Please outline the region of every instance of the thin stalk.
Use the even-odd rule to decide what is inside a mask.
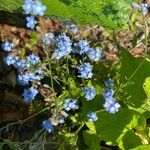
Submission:
[[[48,49],[43,46],[44,51],[46,55],[47,61],[48,61],[49,71],[51,82],[51,87],[53,90],[54,93],[54,89],[53,76],[52,71],[51,67],[52,69],[51,64],[51,60],[49,56]]]

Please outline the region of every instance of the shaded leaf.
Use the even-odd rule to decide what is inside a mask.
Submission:
[[[125,150],[137,147],[137,146],[142,145],[142,142],[140,138],[132,131],[130,131],[126,132],[127,133],[123,136],[122,143],[123,141],[123,146]]]
[[[150,150],[150,145],[142,145],[140,146],[139,146],[135,148],[134,148],[130,150]]]
[[[147,95],[147,98],[150,98],[150,77],[147,77],[145,80],[144,84],[143,85],[144,90]]]
[[[116,144],[116,143],[119,139],[123,137],[126,132],[132,130],[133,128],[136,129],[142,129],[144,130],[146,126],[146,119],[138,113],[135,111],[127,109],[122,108],[115,114],[109,114],[109,113],[105,111],[99,111],[101,112],[97,113],[99,118],[94,124],[95,124],[96,131],[98,135],[101,135],[101,138],[106,141],[110,141]],[[140,121],[142,125],[139,124],[139,120]]]
[[[10,13],[15,12],[20,12],[20,10],[23,10],[21,8],[24,1],[22,0],[14,0],[16,1],[12,0],[1,0],[0,3],[0,10],[5,11],[12,12]]]
[[[94,134],[93,134],[89,131],[83,131],[83,135],[84,139],[85,142],[88,147],[87,150],[94,150],[92,149],[96,150],[99,150],[100,148],[100,139],[98,135]]]
[[[127,50],[123,49],[121,49],[121,67],[120,72],[121,80],[120,78],[121,83],[125,86],[122,89],[122,94],[124,94],[125,98],[125,102],[130,105],[133,106],[137,107],[144,103],[146,98],[146,95],[143,89],[143,84],[145,80],[146,77],[150,76],[150,70],[147,68],[150,68],[150,62],[147,60],[143,58],[136,58],[131,55]]]

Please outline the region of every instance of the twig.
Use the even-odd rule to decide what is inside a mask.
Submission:
[[[6,128],[14,125],[21,124],[22,124],[29,120],[38,115],[46,110],[50,109],[51,108],[47,107],[42,110],[27,118],[26,119],[17,121],[18,122],[11,123],[2,128],[0,128],[0,132],[1,131]]]

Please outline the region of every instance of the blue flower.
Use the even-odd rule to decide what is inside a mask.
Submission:
[[[58,120],[59,125],[60,124],[64,124],[65,122],[66,121],[62,118]]]
[[[139,10],[141,9],[141,6],[135,2],[132,2],[132,7]]]
[[[90,49],[89,44],[86,40],[80,40],[77,44],[77,45],[80,49],[79,53],[80,55],[85,54],[87,54],[88,53]]]
[[[29,67],[29,63],[28,65],[25,59],[21,59],[19,60],[18,60],[14,66],[19,70],[23,70]]]
[[[30,80],[30,76],[27,75],[29,74],[19,74],[18,77],[18,81],[20,85],[27,85],[28,84]]]
[[[25,0],[25,3],[23,5],[23,10],[24,10],[26,14],[28,14],[32,13],[33,5],[34,4],[32,0]]]
[[[34,72],[39,75],[43,75],[44,72],[42,68],[41,67],[39,68]]]
[[[29,103],[33,101],[35,97],[38,93],[38,90],[32,87],[31,88],[25,89],[22,96],[23,96],[24,101],[25,103]]]
[[[96,94],[95,88],[93,86],[89,88],[86,87],[84,88],[83,89],[85,97],[88,101],[94,99]]]
[[[105,88],[103,93],[105,100],[105,104],[104,102],[103,106],[107,112],[108,110],[109,113],[113,113],[113,114],[117,112],[118,112],[118,111],[121,106],[118,102],[117,104],[115,97],[114,99],[114,94],[116,92],[112,89],[111,89],[114,84],[113,80],[110,79],[106,82],[105,83],[106,88]]]
[[[121,105],[118,103],[116,101],[113,97],[110,97],[106,99],[104,105],[103,103],[103,107],[106,108],[104,109],[110,113],[114,113],[113,114],[119,111],[119,109]]]
[[[15,65],[17,62],[19,58],[19,57],[11,55],[9,55],[5,58],[4,59],[5,63],[8,65]]]
[[[25,3],[23,5],[23,10],[24,10],[26,14],[30,14],[39,16],[43,16],[46,9],[46,6],[42,5],[43,4],[39,1],[27,0],[25,0]]]
[[[66,24],[65,22],[65,27],[70,31],[75,34],[76,33],[78,32],[78,27],[74,24],[71,22],[67,22]]]
[[[11,51],[12,51],[13,47],[14,49],[14,44],[10,42],[6,41],[6,42],[2,44],[2,49],[8,52]]]
[[[113,89],[111,89],[105,88],[103,94],[105,98],[109,97],[113,97],[113,96],[115,92]]]
[[[27,23],[27,27],[33,29],[34,29],[34,28],[37,23],[37,22],[33,16],[29,16],[31,17],[26,17]]]
[[[77,101],[78,103],[77,99],[66,99],[64,103],[64,109],[67,111],[78,109]]]
[[[57,59],[58,60],[63,57],[64,57],[64,54],[58,49],[56,49],[52,55],[52,59]]]
[[[85,79],[89,79],[92,78],[93,74],[92,71],[93,67],[94,66],[90,65],[90,63],[85,63],[83,64],[78,67],[78,73],[81,74],[77,76],[83,78]]]
[[[148,11],[149,7],[147,3],[142,3],[141,6],[140,10],[144,16],[148,13]]]
[[[31,65],[35,65],[40,62],[40,60],[39,56],[35,55],[36,54],[32,54],[28,56],[27,57],[28,62],[29,61]]]
[[[48,120],[44,120],[42,124],[43,128],[50,133],[54,131],[54,128],[49,119]]]
[[[19,84],[24,85],[30,84],[29,83],[29,81],[32,81],[36,80],[40,81],[43,77],[44,76],[39,75],[36,73],[30,72],[28,72],[24,74],[19,74],[18,76],[18,80]]]
[[[88,118],[89,123],[90,122],[94,122],[98,120],[98,118],[96,114],[97,113],[92,112],[88,112],[87,116]]]
[[[42,5],[43,4],[39,1],[35,1],[33,5],[32,6],[32,10],[33,14],[39,16],[43,16],[46,9],[46,6]]]
[[[57,60],[61,58],[70,54],[72,50],[72,43],[69,37],[67,36],[65,35],[67,34],[61,34],[63,35],[59,35],[57,40],[56,45],[57,48],[52,55],[53,60],[54,59],[58,59]]]
[[[111,79],[109,79],[105,82],[105,86],[108,88],[110,88],[114,86],[114,81]]]
[[[51,46],[54,42],[54,34],[52,33],[48,33],[44,34],[44,35],[42,39],[43,43],[47,46]]]
[[[91,61],[95,61],[96,62],[100,60],[102,56],[102,52],[99,50],[94,50],[91,48],[88,52],[88,56]]]

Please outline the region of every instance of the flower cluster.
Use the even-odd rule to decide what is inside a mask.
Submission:
[[[58,36],[56,43],[56,47],[57,47],[52,56],[53,60],[54,59],[60,60],[59,59],[70,54],[72,50],[72,43],[69,37],[64,33],[64,34]]]
[[[78,28],[74,23],[70,22],[65,22],[64,25],[68,31],[69,30],[71,33],[75,33],[74,34],[78,32]]]
[[[44,120],[42,124],[43,128],[50,133],[54,131],[54,128],[49,119],[48,120]]]
[[[28,56],[27,57],[28,62],[32,65],[36,65],[36,64],[40,63],[40,59],[39,56],[35,55],[36,54],[32,54]]]
[[[11,65],[17,69],[19,73],[18,76],[18,80],[19,84],[23,85],[28,85],[30,81],[38,80],[39,82],[43,77],[43,73],[42,68],[38,68],[38,69],[34,71],[30,71],[30,67],[32,67],[39,64],[40,62],[40,57],[33,53],[29,55],[25,58],[20,58],[19,56],[15,55],[12,53],[10,52],[14,49],[11,49],[15,46],[11,46],[14,44],[12,43],[10,43],[4,42],[8,44],[1,45],[5,47],[4,50],[9,52],[8,56],[5,58],[4,59],[4,60],[7,65]],[[32,87],[31,88],[25,89],[22,95],[25,103],[29,103],[33,101],[38,92],[38,90]]]
[[[36,19],[35,21],[35,16],[43,16],[46,9],[46,6],[42,5],[41,1],[35,0],[37,1],[29,0],[25,0],[24,4],[23,5],[23,10],[24,10],[26,14],[31,14],[31,16],[29,16],[26,18],[27,22],[27,27],[33,29],[34,29],[34,28],[37,23]]]
[[[102,57],[102,51],[98,49],[91,48],[88,41],[86,40],[73,41],[66,33],[58,34],[49,32],[42,36],[43,47],[45,51],[49,48],[55,50],[49,54],[46,53],[46,57],[48,54],[50,58],[54,60],[58,60],[62,58],[67,56],[72,57],[69,55],[78,56],[81,58],[81,55],[85,58],[81,60],[80,59],[75,62],[79,62],[79,65],[75,66],[78,70],[78,77],[85,79],[91,79],[93,76],[93,67],[92,63],[99,61]],[[36,86],[31,86],[34,81],[40,81],[43,77],[43,70],[39,67],[42,63],[39,56],[33,53],[23,58],[19,56],[19,53],[13,53],[11,52],[14,47],[13,43],[5,42],[2,46],[5,51],[9,52],[9,54],[4,60],[7,65],[15,67],[18,72],[17,82],[18,81],[20,85],[25,86],[22,96],[26,104],[31,103],[35,98],[39,92]],[[25,0],[23,7],[23,9],[27,15],[31,15],[26,17],[27,23],[27,27],[33,29],[34,29],[37,23],[36,17],[43,16],[46,9],[39,0]],[[54,130],[54,126],[60,124],[64,124],[66,116],[60,115],[60,112],[56,112],[56,114],[52,114],[50,119],[43,121],[42,125],[44,129],[50,133]],[[77,110],[79,108],[77,99],[68,98],[64,100],[64,104],[63,105],[65,113],[68,115],[66,112]],[[87,101],[93,100],[96,95],[96,91],[93,85],[90,87],[84,87],[83,89],[84,95]],[[91,111],[87,113],[87,117],[89,122],[93,122],[98,119],[97,114]],[[67,26],[71,32],[76,33],[77,29],[75,25],[71,24]],[[73,49],[77,49],[75,50],[73,54]],[[87,62],[87,60],[90,61],[91,62]]]
[[[20,73],[18,76],[18,80],[19,84],[24,86],[25,85],[29,84],[30,81],[36,81],[34,80],[40,81],[43,77],[41,73],[37,73],[38,69],[36,72],[32,72]]]
[[[27,103],[33,102],[31,101],[34,100],[35,96],[38,94],[38,90],[32,87],[31,88],[25,89],[23,93],[24,102]]]
[[[19,58],[18,56],[15,56],[11,54],[10,54],[5,58],[4,59],[5,63],[8,65],[12,65],[16,66],[16,64]]]
[[[87,40],[81,40],[76,44],[77,48],[78,46],[80,51],[79,52],[80,55],[85,54],[87,54],[88,53],[90,49],[89,44]]]
[[[95,61],[96,62],[100,60],[102,56],[102,51],[98,50],[100,49],[94,50],[92,47],[88,52],[88,54],[87,54],[90,60],[94,62]]]
[[[85,79],[91,79],[93,75],[92,71],[93,67],[90,63],[84,63],[78,67],[78,73],[80,74],[77,76]]]
[[[67,111],[74,110],[78,109],[78,104],[76,103],[78,103],[77,99],[66,99],[64,103],[64,109]]]
[[[140,5],[135,2],[133,2],[132,5],[132,7],[140,11],[141,11],[144,16],[148,13],[149,7],[150,6],[146,3],[141,3],[141,5]]]
[[[87,40],[79,40],[79,42],[74,44],[76,48],[76,52],[80,54],[81,55],[86,54],[92,62],[96,62],[100,60],[101,59],[103,55],[102,56],[102,51],[97,48],[96,50],[95,50],[89,46],[89,42],[88,44]]]
[[[5,41],[2,45],[2,49],[8,52],[11,51],[12,51],[13,47],[14,49],[14,44],[8,41]]]
[[[94,122],[98,120],[98,118],[96,114],[97,113],[92,112],[88,112],[87,116],[88,118],[89,123],[90,122]]]
[[[104,90],[103,94],[105,99],[105,104],[104,102],[103,106],[107,112],[108,110],[109,113],[113,113],[113,114],[117,112],[118,112],[119,109],[121,105],[118,103],[117,104],[115,97],[114,99],[114,95],[115,91],[112,89],[113,81],[110,79],[105,83],[106,87]]]
[[[34,54],[28,55],[26,59],[21,59],[17,56],[12,54],[11,52],[5,59],[4,59],[7,65],[13,65],[16,69],[21,70],[23,70],[33,65],[35,65],[39,63],[40,63],[40,59],[39,56],[38,56]]]
[[[94,99],[96,94],[95,88],[92,86],[90,88],[84,87],[83,90],[85,97],[87,100],[88,101]]]
[[[47,46],[50,46],[54,44],[54,39],[55,37],[53,33],[47,33],[43,35],[42,40],[43,44]]]

